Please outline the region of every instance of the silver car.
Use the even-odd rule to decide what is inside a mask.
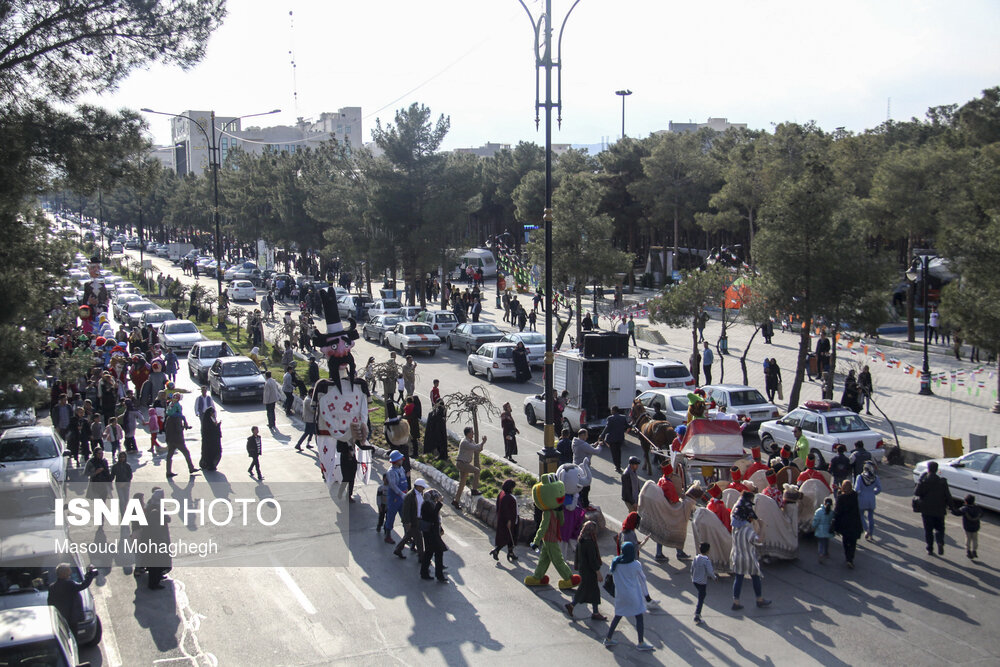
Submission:
[[[507,343],[486,343],[473,353],[468,355],[467,362],[467,368],[470,375],[484,374],[489,382],[493,382],[496,377],[514,377],[516,373],[513,361],[513,353],[515,345]]]
[[[188,320],[171,320],[163,323],[159,331],[160,344],[166,349],[179,353],[187,353],[194,344],[205,339],[195,324]]]
[[[40,426],[29,426],[7,429],[0,437],[0,462],[5,470],[12,471],[40,468],[47,468],[57,483],[63,483],[66,479],[66,445],[58,434],[52,427]]]

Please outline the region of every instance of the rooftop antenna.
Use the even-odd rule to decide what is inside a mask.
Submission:
[[[891,98],[890,96],[887,100],[887,122],[892,120],[891,119]]]
[[[293,106],[297,117],[299,109],[298,104],[297,79],[296,64],[294,50],[294,14],[292,10],[289,10],[290,40],[290,45],[289,54],[292,71],[293,87]]]

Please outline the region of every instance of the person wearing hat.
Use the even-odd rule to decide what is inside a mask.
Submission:
[[[635,456],[630,456],[626,470],[621,475],[621,480],[622,488],[621,497],[630,513],[637,511],[638,498],[641,485],[637,472],[641,462],[639,458]]]
[[[760,470],[766,471],[769,469],[767,465],[763,464],[761,460],[761,448],[758,446],[754,446],[751,450],[752,463],[743,474],[744,479],[749,480],[753,474]]]
[[[407,492],[407,482],[405,472],[402,467],[404,456],[397,450],[393,450],[389,456],[391,467],[387,473],[388,484],[386,502],[386,518],[383,526],[384,532],[384,541],[389,544],[396,544],[391,535],[396,515],[402,507],[404,497]]]
[[[777,487],[777,474],[773,470],[768,472],[766,477],[768,485],[762,493],[766,496],[771,498],[776,502],[779,509],[783,509],[785,502],[782,490]]]
[[[725,527],[727,531],[732,532],[731,519],[730,512],[721,499],[722,493],[721,482],[709,485],[707,491],[711,498],[708,502],[706,508],[717,516]]]
[[[679,495],[673,482],[670,478],[674,471],[673,466],[667,462],[661,468],[662,475],[657,484],[663,493],[665,498],[669,503],[674,504],[681,502]],[[666,559],[662,552],[662,545],[656,542],[656,548],[654,558],[659,560]],[[676,557],[679,559],[687,559],[691,557],[685,553],[681,547],[676,550]]]
[[[675,428],[675,437],[670,446],[670,450],[674,452],[680,452],[683,448],[683,442],[687,427],[683,423]]]
[[[413,482],[413,487],[404,496],[399,516],[404,529],[404,534],[392,553],[400,559],[407,558],[402,552],[405,545],[412,541],[411,550],[416,551],[421,561],[423,557],[423,549],[422,534],[419,524],[420,511],[423,503],[423,493],[429,488],[427,483],[423,478],[419,478]]]
[[[769,463],[771,468],[775,472],[777,472],[784,468],[792,465],[792,450],[788,445],[784,445],[779,452],[778,456],[771,459]]]
[[[731,481],[727,488],[730,489],[735,489],[741,492],[745,491],[746,487],[742,481],[742,475],[738,466],[733,465],[730,470]]]
[[[816,464],[814,455],[810,454],[806,460],[806,470],[799,474],[796,482],[800,487],[806,481],[810,479],[816,479],[822,482],[828,491],[832,493],[832,490],[823,475],[814,468]]]

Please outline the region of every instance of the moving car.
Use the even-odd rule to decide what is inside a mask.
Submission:
[[[8,429],[0,436],[0,462],[6,471],[17,471],[40,468],[47,468],[56,482],[63,483],[66,479],[66,446],[60,436],[52,427],[35,425]]]
[[[386,314],[394,314],[398,313],[402,305],[397,299],[377,299],[368,309],[368,315],[370,316]]]
[[[505,333],[493,324],[489,323],[465,323],[459,325],[447,335],[447,346],[449,350],[456,349],[466,350],[467,355],[478,349],[484,344],[491,342],[498,342],[504,338]]]
[[[194,344],[205,339],[195,324],[190,320],[169,320],[162,324],[159,331],[160,344],[166,350],[172,350],[177,353],[187,353]]]
[[[496,377],[514,377],[516,373],[512,357],[515,346],[509,343],[496,343],[484,344],[474,352],[468,355],[467,362],[467,368],[470,375],[484,374],[489,382],[493,382]]]
[[[234,280],[228,284],[226,291],[231,301],[238,301],[242,300],[256,302],[256,290],[252,282],[248,280]]]
[[[150,301],[142,300],[140,301],[131,301],[125,304],[122,308],[122,316],[121,320],[125,322],[131,327],[138,327],[141,314],[148,310],[152,310],[160,308],[156,304]]]
[[[221,357],[233,356],[233,352],[225,341],[201,341],[194,344],[189,352],[187,361],[190,377],[200,385],[207,384],[209,370],[217,359]]]
[[[142,311],[139,321],[139,326],[145,328],[148,324],[152,324],[157,330],[164,322],[177,319],[176,315],[172,311],[159,308]]]
[[[17,607],[0,611],[0,665],[41,665],[57,667],[89,667],[90,663],[81,663],[78,645],[66,622],[55,608],[46,606]]]
[[[402,306],[397,314],[404,320],[409,321],[414,321],[419,313],[423,312],[425,309],[420,306]]]
[[[247,260],[235,264],[225,270],[223,278],[227,281],[247,279],[256,269],[259,277],[259,270],[256,264],[251,261]]]
[[[938,475],[947,480],[953,497],[960,498],[968,494],[975,494],[977,504],[994,511],[1000,511],[1000,448],[993,447],[974,451],[957,458],[932,459],[938,462]],[[913,475],[914,484],[919,482],[920,477],[926,472],[928,461],[921,461],[914,466]]]
[[[695,389],[695,381],[686,365],[682,362],[670,359],[639,359],[636,365],[636,394],[652,389],[671,388],[688,388],[689,392]]]
[[[543,333],[524,331],[526,332],[511,332],[506,334],[502,340],[504,342],[516,343],[523,342],[528,353],[528,361],[531,366],[541,366],[544,364],[545,346],[545,336]]]
[[[394,328],[399,322],[404,321],[397,315],[378,315],[373,317],[366,323],[362,326],[362,335],[365,340],[375,340],[380,345],[384,344],[384,337],[386,332]]]
[[[750,418],[744,430],[746,432],[753,432],[758,430],[761,424],[770,419],[775,419],[780,415],[777,406],[767,400],[757,389],[745,385],[729,384],[708,385],[703,387],[709,399],[715,402],[717,409],[725,408],[725,413],[743,418]]]
[[[386,331],[383,337],[386,346],[398,349],[405,355],[416,351],[426,351],[432,356],[436,354],[437,348],[441,346],[441,341],[434,333],[430,326],[417,322],[398,322],[393,329]]]
[[[213,395],[218,395],[220,403],[237,400],[263,401],[264,376],[255,363],[249,357],[241,356],[229,356],[216,359],[208,372],[208,384]]]
[[[796,439],[793,433],[794,426],[800,426],[812,449],[816,447],[827,460],[833,455],[838,444],[844,444],[850,453],[854,448],[854,442],[862,441],[876,462],[882,461],[885,451],[885,443],[882,435],[871,429],[859,415],[833,401],[809,401],[789,412],[782,418],[765,422],[760,427],[761,448],[776,453],[784,445],[794,446]]]
[[[426,310],[418,315],[413,321],[427,324],[442,341],[446,340],[449,333],[457,326],[458,322],[457,318],[453,312],[441,310]]]
[[[122,244],[118,242],[112,242],[109,247],[111,254],[120,254],[124,252],[124,248]]]
[[[122,308],[127,304],[132,302],[145,301],[145,299],[137,293],[120,293],[114,300],[112,308],[115,320],[119,321],[123,320]]]
[[[40,467],[14,470],[4,468],[0,470],[0,521],[29,519],[31,517],[55,514],[55,503],[64,497],[62,485],[57,484],[50,470]],[[2,564],[2,550],[0,550],[0,564]]]
[[[30,399],[23,395],[23,385],[15,384],[4,390],[0,390],[0,431],[13,427],[34,426],[37,422],[37,417],[35,409],[30,403]]]

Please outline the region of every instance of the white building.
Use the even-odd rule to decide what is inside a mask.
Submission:
[[[747,129],[747,123],[730,123],[727,118],[715,118],[709,117],[706,123],[695,123],[691,122],[685,123],[676,123],[670,120],[667,132],[678,133],[687,133],[696,132],[703,128],[708,128],[718,132],[724,132],[731,128],[738,128]]]

